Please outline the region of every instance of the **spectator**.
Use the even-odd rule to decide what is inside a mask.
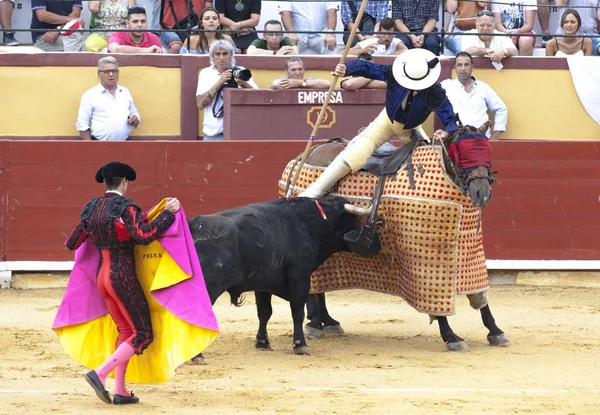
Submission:
[[[93,0],[88,2],[88,8],[93,14],[95,27],[98,31],[89,34],[85,41],[85,47],[88,52],[99,52],[108,47],[108,40],[113,33],[112,31],[126,28],[126,21],[129,7],[135,6],[135,0]]]
[[[298,49],[290,38],[284,37],[282,24],[276,20],[269,20],[264,27],[263,39],[255,39],[248,48],[247,53],[249,55],[298,55]]]
[[[368,37],[349,50],[349,54],[357,55],[363,53],[367,53],[371,55],[398,55],[408,49],[401,40],[397,37],[397,33],[395,30],[395,22],[390,18],[386,17],[377,24],[379,26],[374,29],[379,33],[372,37]],[[383,34],[384,32],[388,34]]]
[[[461,52],[461,41],[460,33],[469,30],[475,29],[476,16],[478,12],[488,9],[489,5],[489,2],[480,2],[456,0],[446,0],[445,7],[447,13],[453,15],[453,25],[448,32],[454,33],[453,34],[445,38],[446,47],[456,55]],[[448,18],[448,23],[451,21]]]
[[[199,19],[199,28],[205,30],[209,30],[209,32],[197,32],[190,37],[190,47],[188,48],[187,40],[185,41],[180,54],[187,54],[187,53],[204,55],[208,53],[212,43],[217,40],[225,40],[234,45],[234,43],[231,37],[224,34],[220,31],[222,28],[220,24],[219,17],[217,10],[211,7],[206,7],[201,13]]]
[[[550,15],[549,0],[537,0],[536,2],[538,7],[537,12],[538,19],[542,33],[541,43],[542,47],[546,47],[547,42],[551,40],[552,36],[550,34]],[[535,44],[535,38],[534,41]]]
[[[376,23],[380,21],[388,16],[389,1],[371,1],[367,3],[366,7],[361,20],[358,25],[356,33],[351,46],[354,47],[357,42],[365,40],[365,37],[372,34],[375,30]],[[360,1],[347,0],[343,0],[341,4],[341,21],[344,27],[343,43],[346,44],[349,38],[350,32],[352,31],[361,3]]]
[[[286,77],[276,79],[271,86],[271,88],[276,90],[283,89],[304,88],[313,89],[325,89],[330,87],[330,81],[312,77],[310,78],[303,78],[305,73],[303,60],[299,57],[291,57],[286,60],[285,67]]]
[[[0,0],[0,27],[3,29],[8,31],[3,32],[3,44],[6,46],[19,46],[20,44],[15,38],[15,32],[10,31],[11,27],[12,15],[14,7],[14,0]]]
[[[561,6],[568,4],[571,9],[573,9],[579,13],[581,20],[579,32],[582,36],[592,37],[592,54],[600,55],[600,40],[598,28],[600,27],[600,2],[597,0],[567,0],[565,4],[565,0],[557,0],[557,6]],[[557,30],[557,35],[563,35],[562,27]]]
[[[128,139],[134,126],[136,129],[140,121],[140,115],[134,104],[133,99],[128,89],[118,84],[119,72],[119,66],[117,60],[113,57],[109,56],[99,59],[97,67],[100,84],[85,92],[82,96],[76,126],[82,140],[123,141]]]
[[[111,53],[163,53],[161,43],[157,35],[147,32],[147,20],[145,7],[135,6],[129,9],[126,22],[128,30],[136,30],[131,32],[119,32],[113,33],[109,39],[108,51]]]
[[[439,5],[439,1],[435,0],[422,0],[418,2],[411,0],[392,0],[392,17],[395,21],[397,31],[401,33],[398,36],[403,42],[408,49],[417,48],[423,48],[430,51],[438,56],[441,50],[440,37],[437,33],[436,25],[438,20]],[[421,32],[425,34],[413,34],[409,32]]]
[[[517,56],[518,52],[512,41],[506,36],[490,36],[490,34],[498,34],[502,33],[494,29],[495,25],[495,21],[492,11],[485,10],[478,13],[476,19],[476,29],[465,32],[467,34],[474,34],[470,35],[461,36],[461,49],[472,56],[485,57],[489,57],[492,62],[500,63],[503,59],[508,57]]]
[[[365,77],[359,76],[347,76],[349,77],[344,77],[340,83],[340,87],[346,90],[371,89],[384,89],[388,86],[385,81],[373,80]],[[362,60],[370,62],[372,61],[372,56],[367,53],[361,53],[357,58],[358,60]]]
[[[32,12],[31,29],[57,29],[75,19],[81,27],[85,27],[85,21],[80,17],[82,8],[81,0],[54,0],[50,1],[38,0],[31,0]],[[62,36],[59,31],[32,31],[32,37],[34,46],[48,52],[72,52],[81,51],[83,47],[83,36],[79,31],[69,36]]]
[[[248,81],[234,78],[232,68],[235,68],[235,47],[225,40],[217,40],[210,45],[209,53],[211,66],[203,69],[199,75],[198,84],[196,94],[196,101],[199,109],[204,110],[203,133],[205,141],[223,140],[223,109],[224,105],[223,96],[223,88],[227,87],[253,89],[258,89],[258,87],[250,75]]]
[[[446,94],[456,114],[458,114],[463,125],[468,125],[479,128],[489,120],[488,113],[488,109],[494,113],[494,127],[491,136],[491,140],[497,140],[506,129],[507,119],[507,107],[501,99],[490,86],[472,75],[473,67],[473,61],[472,56],[465,52],[461,52],[455,57],[454,68],[457,78],[452,80],[448,79],[442,81],[441,85],[446,90]],[[490,130],[488,129],[486,136],[490,137]]]
[[[337,49],[335,35],[329,32],[334,32],[337,24],[337,2],[283,2],[279,4],[279,11],[284,28],[289,32],[288,36],[298,47],[300,54],[335,54]],[[311,34],[307,33],[294,33],[297,31],[324,31],[328,34],[318,33]]]
[[[163,7],[163,16],[160,24],[163,29],[172,29],[181,26],[188,26],[184,23],[189,22],[191,27],[195,27],[200,19],[198,17],[206,7],[212,7],[213,1],[197,0],[191,0],[192,10],[190,14],[188,0],[165,0]],[[168,53],[175,54],[180,54],[182,47],[182,42],[186,40],[188,33],[184,31],[183,32],[165,31],[160,33],[160,39],[163,47]]]
[[[241,53],[245,54],[251,43],[258,38],[255,27],[259,24],[261,9],[261,0],[216,0],[215,5],[220,17],[221,26],[232,31],[231,35],[237,48]]]
[[[501,32],[512,35],[519,34],[529,34],[534,35],[533,28],[537,7],[537,0],[520,0],[510,3],[504,1],[501,5],[497,2],[493,2],[492,7],[492,11],[495,17],[496,25],[496,29]],[[532,56],[535,42],[535,37],[531,36],[512,36],[512,41],[517,48],[520,56]]]
[[[592,45],[592,40],[584,37],[558,37],[551,40],[546,44],[546,56],[560,56],[564,57],[569,55],[590,56],[593,54]],[[561,17],[560,25],[564,34],[568,35],[575,36],[581,26],[581,17],[577,11],[573,9],[566,9]]]

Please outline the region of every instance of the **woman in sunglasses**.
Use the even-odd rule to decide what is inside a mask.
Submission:
[[[588,38],[575,36],[581,27],[581,18],[578,12],[573,9],[566,9],[561,18],[560,25],[564,34],[571,37],[558,37],[547,42],[546,47],[546,56],[556,56],[563,57],[571,55],[580,56],[589,56],[593,55],[592,50],[592,41]]]

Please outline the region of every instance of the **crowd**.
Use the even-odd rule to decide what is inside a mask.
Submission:
[[[307,54],[327,55],[340,53],[342,46],[337,43],[335,35],[339,12],[344,34],[342,42],[347,43],[361,2],[346,0],[340,2],[310,1],[277,1],[279,20],[270,20],[259,29],[262,5],[261,0],[187,0],[155,0],[150,23],[145,8],[136,4],[136,0],[92,0],[84,3],[80,0],[31,0],[32,17],[30,26],[33,44],[44,51],[74,51],[136,53],[207,54],[212,42],[223,39],[234,45],[238,54],[265,54],[284,55]],[[478,1],[445,0],[444,8],[448,14],[443,42],[440,31],[440,0],[380,0],[368,2],[350,50],[350,54],[393,55],[408,49],[424,48],[439,56],[443,45],[456,55],[477,46],[492,50],[490,43],[507,50],[506,55],[532,56],[536,38],[533,31],[536,15],[541,27],[542,46],[550,45],[546,55],[600,54],[600,40],[598,29],[600,22],[600,0],[555,0],[556,6],[561,7],[560,25],[554,35],[550,33],[548,0],[490,0]],[[19,45],[10,26],[14,0],[0,0],[0,22],[5,47]],[[80,16],[85,3],[92,14],[88,23]],[[496,51],[487,50],[486,56],[498,58]],[[76,30],[87,27],[94,31],[90,33]]]

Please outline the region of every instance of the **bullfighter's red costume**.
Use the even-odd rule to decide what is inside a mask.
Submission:
[[[118,191],[108,190],[103,197],[94,198],[86,204],[80,215],[80,220],[68,237],[66,245],[70,250],[77,249],[88,237],[100,251],[97,279],[98,290],[105,301],[110,314],[117,326],[119,334],[116,345],[116,352],[100,367],[87,373],[86,379],[94,389],[101,400],[107,403],[113,403],[104,386],[105,378],[114,368],[116,382],[114,404],[138,403],[138,399],[126,391],[124,385],[125,374],[129,360],[135,354],[141,354],[153,340],[152,328],[148,303],[137,277],[134,256],[134,244],[148,244],[156,240],[175,220],[174,214],[165,209],[156,219],[149,223],[144,223],[141,210],[133,201],[122,196]],[[102,167],[96,175],[96,181],[100,183],[111,178],[124,178],[132,182],[136,177],[135,171],[129,165],[113,162]]]

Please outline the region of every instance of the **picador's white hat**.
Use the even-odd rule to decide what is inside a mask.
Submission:
[[[395,79],[401,86],[411,90],[423,90],[433,85],[439,78],[441,71],[441,65],[438,57],[428,50],[420,48],[414,48],[401,53],[395,60],[392,67],[392,72]]]

